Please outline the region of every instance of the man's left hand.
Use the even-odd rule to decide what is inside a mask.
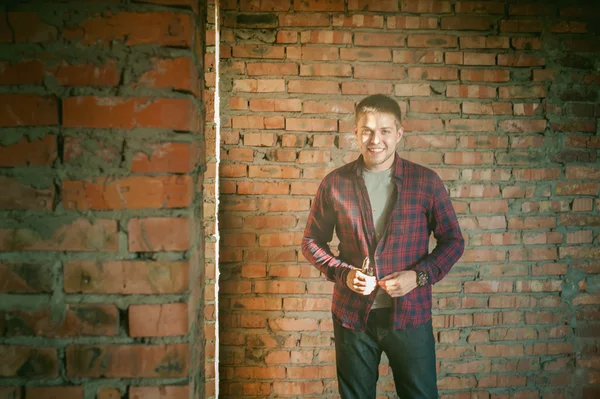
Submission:
[[[380,280],[378,282],[379,287],[386,291],[391,297],[399,297],[407,294],[417,287],[417,273],[412,270],[406,270],[404,271],[396,272],[386,276]]]

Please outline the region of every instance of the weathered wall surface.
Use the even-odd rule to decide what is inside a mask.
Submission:
[[[204,397],[204,284],[202,202],[204,163],[204,106],[202,101],[206,3],[184,0],[109,1],[67,1],[3,1],[0,18],[0,298],[0,398],[168,398]]]
[[[299,245],[311,200],[323,175],[357,156],[352,136],[353,104],[371,92],[395,96],[404,111],[406,134],[398,151],[408,159],[433,168],[442,176],[453,198],[468,245],[464,256],[445,280],[435,286],[434,324],[438,343],[439,387],[443,398],[594,398],[600,396],[599,335],[600,273],[598,131],[600,68],[598,29],[599,8],[591,2],[444,1],[290,0],[221,1],[221,94],[222,98],[221,233],[221,397],[267,397],[314,398],[337,397],[330,308],[331,286],[300,256]],[[380,398],[394,397],[390,370],[381,366]]]

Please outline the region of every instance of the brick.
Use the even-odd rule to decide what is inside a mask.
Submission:
[[[449,120],[446,125],[446,130],[450,132],[468,131],[485,132],[491,132],[495,131],[494,120],[476,119],[456,119],[454,120]]]
[[[406,38],[406,35],[402,34],[380,33],[368,33],[356,32],[354,38],[354,45],[358,46],[381,47],[404,47]]]
[[[334,61],[339,59],[339,52],[340,50],[336,47],[329,47],[325,48],[317,47],[287,47],[287,59],[298,59],[314,61]]]
[[[384,12],[395,12],[399,10],[398,6],[398,2],[395,0],[383,0],[377,3],[373,3],[368,0],[349,0],[348,5],[348,11],[361,11]]]
[[[152,151],[149,155],[145,152],[138,152],[134,154],[131,163],[130,171],[133,173],[190,173],[197,164],[198,150],[196,143],[175,143],[156,144],[146,145]]]
[[[442,17],[440,26],[442,30],[465,30],[486,31],[494,28],[494,20],[488,17],[470,16],[454,16],[450,17]]]
[[[140,75],[139,79],[135,83],[144,87],[155,88],[160,88],[180,90],[198,94],[199,90],[198,83],[198,74],[197,69],[192,59],[188,57],[181,57],[172,59],[164,58],[153,58],[150,60],[151,64],[151,68],[147,71]]]
[[[411,112],[424,113],[460,113],[460,105],[461,104],[447,101],[430,101],[410,100],[410,108]]]
[[[476,378],[472,376],[466,377],[448,376],[440,379],[438,384],[441,389],[461,389],[476,388],[477,384]]]
[[[188,371],[189,357],[189,344],[165,344],[163,345],[67,345],[66,352],[67,376],[72,377],[137,378],[164,378],[185,377]]]
[[[161,128],[188,131],[195,131],[198,127],[198,114],[195,106],[189,99],[163,98],[146,98],[86,97],[68,97],[63,100],[63,126],[68,127],[113,128],[133,129],[138,127]]]
[[[26,387],[26,398],[47,399],[67,398],[68,399],[84,399],[84,391],[83,387],[73,386],[56,387],[56,386],[44,386],[40,387]]]
[[[491,70],[469,69],[462,69],[460,72],[460,79],[464,81],[492,82],[508,82],[510,79],[510,72],[507,70]]]
[[[59,84],[65,86],[114,86],[118,85],[121,78],[121,72],[119,69],[118,64],[115,60],[111,60],[103,65],[95,65],[91,63],[83,64],[69,64],[64,61],[57,67],[47,68],[46,71],[53,75]]]
[[[250,110],[260,112],[264,111],[269,112],[294,112],[302,110],[302,105],[301,100],[297,99],[250,99]]]
[[[52,210],[52,206],[54,195],[54,187],[44,188],[38,188],[22,183],[16,179],[0,176],[0,184],[3,188],[3,193],[0,197],[0,209],[5,210]]]
[[[345,1],[343,0],[293,0],[293,6],[295,11],[344,11]]]
[[[309,101],[311,100],[303,102],[303,111],[305,114],[318,113],[327,113],[354,114],[354,102],[350,101]]]
[[[369,65],[356,65],[354,68],[354,78],[358,79],[397,80],[402,80],[404,77],[404,68],[399,66]]]
[[[108,210],[162,208],[183,208],[189,206],[192,200],[193,186],[191,176],[165,176],[151,177],[134,176],[118,179],[101,177],[83,181],[63,180],[62,195],[64,209],[91,210]]]
[[[503,148],[508,149],[509,145],[508,137],[478,135],[476,136],[461,136],[459,139],[459,147],[463,148],[476,149],[488,149]]]
[[[270,147],[275,145],[277,141],[277,136],[272,133],[246,133],[244,136],[244,146],[265,146]]]
[[[510,98],[542,98],[546,97],[546,91],[545,87],[541,86],[532,86],[528,87],[520,86],[504,86],[499,88],[499,98],[503,99]]]
[[[514,103],[514,115],[519,116],[528,115],[541,115],[543,108],[540,103]]]
[[[56,98],[52,96],[41,96],[33,94],[15,94],[4,93],[0,95],[0,127],[25,126],[45,126],[58,124],[58,106]]]
[[[456,68],[444,67],[408,67],[408,74],[409,78],[419,80],[458,80],[458,71]]]
[[[490,197],[500,197],[500,192],[499,187],[494,185],[461,185],[463,186],[458,186],[451,189],[450,192],[451,197],[456,198],[467,198]]]
[[[117,399],[121,398],[121,391],[117,388],[110,388],[106,387],[104,388],[100,388],[97,393],[97,399]]]
[[[429,84],[396,84],[394,87],[394,92],[396,96],[405,96],[409,97],[420,96],[429,96],[431,92],[431,88]]]
[[[292,13],[288,14],[279,14],[279,26],[284,27],[327,27],[330,23],[329,18],[329,14],[325,13]]]
[[[13,35],[14,43],[48,43],[56,40],[58,35],[56,27],[47,24],[39,18],[38,14],[34,12],[8,12],[5,17],[10,25]]]
[[[236,92],[267,93],[272,92],[285,92],[285,79],[234,79],[233,84],[233,91]]]
[[[48,263],[20,263],[0,262],[0,293],[12,293],[16,294],[37,293],[48,293],[52,291],[53,282],[52,273],[52,265]]]
[[[571,183],[561,182],[556,184],[556,195],[598,195],[600,184],[598,183]]]
[[[575,179],[596,180],[600,180],[600,168],[596,167],[586,166],[566,166],[566,179]]]
[[[292,228],[296,227],[297,222],[296,217],[289,215],[285,215],[281,216],[249,216],[245,219],[244,226],[249,227],[253,229],[259,230],[268,229],[283,229]]]
[[[255,292],[259,293],[280,294],[304,294],[306,290],[305,282],[295,281],[255,281]]]
[[[444,160],[445,164],[454,165],[475,165],[492,164],[494,158],[493,153],[473,152],[448,152],[444,154]]]
[[[542,25],[541,21],[535,20],[513,20],[500,20],[500,32],[507,32],[530,33],[536,33],[542,31]]]
[[[300,76],[337,76],[348,77],[352,75],[352,69],[351,65],[347,64],[305,64],[303,63],[300,67]]]
[[[579,132],[596,133],[596,119],[569,119],[562,122],[552,122],[551,127],[552,131],[557,132]]]
[[[427,47],[442,48],[449,48],[458,47],[458,39],[456,36],[444,35],[423,35],[413,34],[408,36],[408,41],[407,46],[410,47],[429,48]]]
[[[485,1],[487,2],[473,1],[458,1],[455,5],[455,9],[456,13],[477,14],[504,14],[504,2]]]
[[[129,391],[129,399],[185,399],[189,397],[189,389],[187,385],[178,386],[172,385],[163,385],[159,386],[130,386]]]
[[[441,51],[431,50],[392,50],[392,56],[393,62],[403,64],[403,63],[410,64],[416,63],[419,64],[440,64],[444,62],[444,53]]]
[[[509,7],[509,15],[529,15],[538,16],[542,15],[549,16],[554,16],[556,13],[556,9],[554,5],[542,4],[511,4]]]
[[[461,36],[459,40],[460,40],[460,49],[479,49],[483,48],[496,49],[507,49],[510,47],[509,38],[501,36]]]
[[[38,85],[42,83],[44,78],[44,66],[39,60],[25,60],[18,62],[0,62],[0,85],[12,85],[29,84]]]
[[[329,151],[315,150],[317,151],[305,150],[300,152],[298,158],[297,162],[301,164],[310,164],[327,163],[331,161],[331,156]]]
[[[81,137],[66,136],[64,140],[63,162],[71,167],[82,166],[84,162],[92,164],[102,165],[108,167],[118,167],[121,161],[122,155],[121,153],[124,145],[122,141],[116,141],[105,138]]]
[[[422,0],[418,2],[414,2],[410,0],[401,0],[401,12],[418,13],[451,13],[451,6],[449,1],[429,0]]]
[[[513,37],[511,40],[511,44],[515,49],[520,50],[539,50],[541,47],[541,40],[538,38],[516,37]]]
[[[233,57],[238,58],[245,58],[268,59],[283,59],[285,55],[285,47],[281,46],[272,46],[250,45],[240,45],[238,46],[233,46],[232,51]]]
[[[276,43],[292,44],[297,43],[298,39],[298,33],[294,31],[277,31]]]
[[[293,199],[270,198],[266,199],[260,199],[258,202],[258,208],[263,211],[270,212],[293,212],[298,211],[305,210],[309,204],[308,199],[299,199],[295,198]]]
[[[188,308],[187,304],[181,303],[170,303],[172,304],[150,305],[130,305],[128,310],[129,336],[134,337],[157,337],[186,335],[188,332]]]
[[[118,309],[113,305],[67,305],[59,318],[57,320],[49,308],[37,311],[12,311],[7,314],[6,336],[38,336],[54,338],[59,338],[81,336],[116,336],[118,332]]]
[[[521,54],[498,54],[498,66],[524,67],[541,66],[545,65],[545,58],[527,54]]]
[[[505,102],[482,103],[470,102],[462,102],[462,110],[464,114],[496,115],[512,115],[512,110],[511,103]]]
[[[136,261],[110,261],[106,262],[86,261],[69,261],[64,264],[64,278],[65,292],[72,293],[77,292],[107,294],[176,294],[188,292],[188,264],[184,262],[158,262]]]
[[[496,88],[494,87],[478,85],[466,85],[462,84],[460,85],[448,85],[446,89],[446,97],[482,98],[480,99],[496,98]]]
[[[508,228],[511,229],[520,229],[518,230],[527,229],[553,228],[556,227],[556,218],[552,217],[540,216],[538,217],[529,216],[525,218],[519,217],[513,217],[509,218],[508,223]]]
[[[406,132],[421,131],[427,131],[429,132],[442,130],[443,126],[442,121],[438,119],[405,119],[401,122]]]
[[[328,119],[306,118],[286,118],[286,130],[307,131],[322,131],[326,132],[328,131],[333,132],[337,131],[337,119]]]
[[[97,219],[92,223],[86,219],[80,218],[72,222],[66,221],[58,217],[51,217],[44,221],[45,230],[41,231],[27,228],[14,229],[0,228],[0,251],[70,251],[79,252],[86,251],[115,252],[117,248],[117,226],[114,220]]]
[[[339,93],[339,82],[334,81],[302,80],[292,80],[288,82],[288,93],[303,93],[326,94],[335,94]]]
[[[520,133],[525,132],[529,133],[538,132],[544,132],[546,128],[547,121],[543,119],[537,120],[507,120],[499,122],[499,128],[506,131],[510,133]]]
[[[464,65],[496,65],[496,53],[483,53],[465,52],[463,61]]]
[[[69,26],[63,30],[62,35],[67,41],[80,41],[85,44],[94,44],[98,42],[108,44],[113,41],[122,41],[129,46],[143,44],[157,44],[165,46],[190,47],[192,44],[193,32],[191,16],[187,14],[168,12],[140,13],[127,12],[109,13],[84,20],[80,26]],[[153,26],[151,34],[145,27]]]
[[[128,238],[130,252],[184,251],[189,249],[189,221],[183,218],[153,217],[155,218],[135,219],[131,219],[128,224],[129,237]]]
[[[257,182],[253,182],[243,181],[238,183],[237,188],[237,194],[244,195],[285,195],[289,194],[289,183],[277,183]]]
[[[378,29],[383,27],[383,16],[379,15],[370,15],[358,14],[346,15],[334,14],[332,21],[332,26],[337,27],[367,28],[373,28]]]
[[[375,48],[371,49],[347,48],[340,48],[340,59],[347,61],[365,61],[369,62],[384,61],[392,61],[390,49],[381,49]]]
[[[417,135],[415,136],[407,136],[404,138],[405,144],[405,149],[420,148],[430,149],[433,148],[456,148],[456,137],[435,135]]]
[[[321,44],[348,44],[352,43],[352,35],[350,32],[342,31],[325,30],[313,31],[308,30],[306,31],[302,31],[300,37],[300,43]]]
[[[561,21],[554,24],[550,25],[550,31],[554,33],[587,33],[587,23],[578,21]]]
[[[376,94],[391,94],[393,88],[392,83],[374,82],[342,82],[342,94],[359,94],[363,95]]]
[[[288,11],[291,6],[291,0],[285,0],[281,1],[273,0],[251,0],[243,2],[240,6],[240,11],[261,11],[265,12],[282,11]]]
[[[274,76],[293,75],[298,75],[298,65],[295,63],[260,63],[247,63],[247,72],[249,76],[276,75]]]
[[[42,348],[11,345],[0,345],[0,357],[4,360],[0,366],[0,377],[40,378],[53,378],[58,377],[58,362],[56,348]]]
[[[2,386],[4,387],[0,387],[0,398],[7,399],[20,399],[22,398],[21,393],[21,387],[14,387]]]
[[[433,17],[417,16],[388,16],[386,20],[387,20],[387,27],[390,29],[423,29],[421,30],[430,29],[437,29],[438,25],[438,19]]]

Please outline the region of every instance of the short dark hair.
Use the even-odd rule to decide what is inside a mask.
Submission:
[[[402,118],[401,110],[398,104],[394,99],[382,94],[374,94],[376,95],[371,95],[365,98],[358,103],[355,108],[355,120],[356,122],[361,115],[367,113],[379,113],[392,114],[395,118],[397,122],[397,126],[399,129]]]

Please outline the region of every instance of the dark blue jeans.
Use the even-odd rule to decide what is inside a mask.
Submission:
[[[394,330],[390,328],[389,310],[382,309],[370,312],[367,330],[363,332],[344,328],[334,321],[334,329],[338,386],[342,399],[376,399],[376,386],[379,375],[378,370],[382,352],[386,352],[393,375],[397,394],[402,399],[438,399],[436,369],[435,346],[431,321],[413,329],[401,330]]]

